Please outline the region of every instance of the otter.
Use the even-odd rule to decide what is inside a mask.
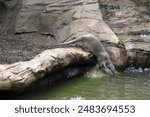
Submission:
[[[106,51],[102,44],[94,35],[90,34],[85,34],[87,35],[83,35],[73,40],[66,42],[61,43],[55,46],[59,46],[59,47],[63,46],[67,47],[65,46],[69,47],[70,46],[75,47],[79,47],[86,51],[89,51],[96,56],[98,62],[97,64],[99,68],[100,69],[111,75],[116,73],[116,72],[115,68],[110,59],[110,57],[108,53]]]

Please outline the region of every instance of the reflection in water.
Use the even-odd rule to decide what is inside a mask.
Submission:
[[[94,78],[95,79],[85,77],[75,78],[73,78],[69,80],[62,81],[58,83],[58,82],[53,85],[52,86],[45,89],[37,90],[28,94],[27,93],[19,97],[18,99],[80,99],[78,100],[83,99],[150,99],[150,78],[149,74],[145,74],[145,75],[136,73],[134,76],[134,74],[122,75],[114,77]]]

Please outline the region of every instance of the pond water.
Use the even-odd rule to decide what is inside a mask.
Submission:
[[[128,74],[126,72],[126,75],[119,75],[111,77],[95,78],[82,77],[74,78],[69,79],[57,82],[56,81],[53,85],[43,89],[39,89],[22,95],[16,98],[19,99],[45,99],[49,100],[60,99],[93,99],[119,99],[150,99],[150,74],[138,74],[140,73]]]

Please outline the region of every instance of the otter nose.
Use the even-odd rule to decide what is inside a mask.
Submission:
[[[114,75],[114,74],[111,70],[107,68],[103,68],[102,70],[106,73],[110,75]]]

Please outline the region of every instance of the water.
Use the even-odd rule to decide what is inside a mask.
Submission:
[[[132,74],[127,74],[126,72],[126,75],[120,75],[113,77],[94,78],[82,77],[74,78],[67,80],[57,82],[53,84],[53,85],[43,89],[33,91],[29,93],[27,93],[21,96],[17,97],[17,99],[42,99],[46,100],[63,99],[68,99],[66,100],[75,99],[101,99],[150,99],[150,74],[138,74],[140,73]]]

